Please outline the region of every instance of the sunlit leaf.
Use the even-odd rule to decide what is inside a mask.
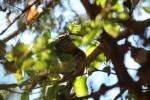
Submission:
[[[33,69],[36,70],[43,70],[47,68],[47,63],[44,61],[42,61],[38,60],[37,62],[36,60],[33,66]]]
[[[86,52],[86,54],[87,56],[93,52],[93,50],[99,45],[95,42],[93,42],[89,45],[88,46]]]
[[[43,50],[40,55],[41,59],[44,60],[49,60],[50,59],[50,55],[51,51],[49,50]]]
[[[90,25],[90,26],[85,27],[85,31],[87,31],[87,34],[83,37],[82,41],[83,45],[85,45],[89,43],[92,43],[90,42],[94,39],[97,39],[101,33],[102,31],[101,27],[102,29],[102,22],[98,21],[100,20],[95,20],[91,22]]]
[[[80,76],[76,78],[73,84],[74,89],[77,96],[78,97],[87,96],[88,94],[88,90],[86,82],[87,80],[87,76],[85,75],[81,76]]]
[[[20,99],[21,100],[29,100],[29,94],[21,94]]]
[[[75,36],[72,42],[76,45],[74,46],[80,47],[82,42],[82,37],[78,36]]]
[[[13,52],[8,52],[7,55],[7,59],[10,63],[11,62],[15,60],[14,54],[13,56]]]
[[[25,59],[21,67],[23,71],[24,70],[28,70],[26,69],[31,68],[34,62],[32,58],[29,58]]]
[[[117,12],[121,12],[125,10],[124,9],[120,2],[120,0],[118,0],[118,2],[114,5],[113,5],[111,9],[117,11]]]
[[[119,19],[125,21],[129,19],[129,15],[128,14],[123,12],[124,13],[120,13],[117,15]]]
[[[96,0],[96,4],[99,5],[101,5],[102,8],[104,8],[107,0]]]
[[[101,27],[101,22],[98,21],[100,20],[94,20],[96,21],[92,21],[90,24],[91,28],[95,28],[96,29]],[[98,19],[98,18],[97,17],[97,19]]]
[[[143,7],[144,11],[148,13],[150,13],[150,6],[147,6]]]
[[[103,54],[105,53],[102,53],[98,55],[98,56],[95,60],[99,62],[106,61],[107,59],[105,55]]]
[[[92,75],[93,72],[97,70],[98,69],[92,66],[91,66],[89,67],[88,68],[88,75]]]
[[[45,39],[43,37],[39,37],[36,43],[33,48],[33,53],[37,53],[41,51],[42,49],[46,47]]]
[[[53,74],[49,76],[51,77],[50,78],[53,80],[59,80],[61,78],[59,74]]]
[[[101,65],[103,62],[93,61],[92,64],[94,68],[98,69]]]
[[[47,44],[47,48],[51,50],[55,49],[54,48],[55,43],[53,39],[49,39]]]
[[[47,29],[46,32],[43,33],[43,36],[46,42],[47,41],[51,38],[51,30],[49,29]]]
[[[48,40],[48,44],[50,44],[54,42],[54,40],[50,39]]]
[[[50,29],[49,29],[41,35],[37,40],[34,46],[33,47],[33,53],[37,53],[41,51],[46,48],[46,46],[52,42],[53,41],[49,38],[51,37]]]
[[[120,27],[121,29],[120,25],[114,23],[110,21],[106,21],[104,24],[104,28],[106,32],[110,34],[111,36],[116,37],[120,31]]]
[[[93,40],[95,36],[96,32],[95,34],[95,30],[91,30],[89,33],[88,35],[87,33],[87,35],[83,37],[83,44],[85,45],[89,43],[89,41],[90,43],[92,39]]]
[[[23,71],[24,70],[18,69],[16,73],[16,75],[17,83],[20,84],[22,82],[23,78],[23,73],[24,75]]]
[[[96,69],[100,68],[104,61],[106,61],[107,58],[106,57],[102,52],[100,55],[98,55],[98,57],[96,57],[96,59],[90,64],[89,72],[94,71]],[[91,48],[92,49],[92,48]],[[94,49],[94,48],[93,49]],[[90,49],[89,49],[90,50]],[[93,50],[92,51],[93,51]],[[94,69],[93,69],[94,68]]]
[[[77,25],[73,23],[69,24],[69,29],[71,32],[72,33],[78,33],[81,29],[81,25]]]

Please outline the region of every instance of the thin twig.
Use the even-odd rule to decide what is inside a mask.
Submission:
[[[8,41],[16,36],[25,30],[26,28],[25,23],[20,29],[15,31],[16,32],[12,32],[14,33],[10,35],[2,40],[4,43]]]
[[[28,10],[35,4],[39,2],[39,0],[38,0],[34,2],[33,3],[33,4],[25,8],[20,15],[17,16],[12,22],[13,23],[9,23],[11,24],[3,30],[0,34],[1,35],[5,33],[7,29],[19,19],[24,13]]]
[[[92,97],[94,100],[98,100],[100,96],[106,93],[107,91],[112,89],[118,86],[118,84],[115,84],[111,86],[107,86],[103,84],[102,84],[98,91],[96,92],[94,92],[87,96],[79,97],[72,98],[71,100],[81,100],[85,99],[90,98]]]
[[[17,30],[10,35],[3,39],[2,40],[4,43],[15,37],[16,36],[22,32],[25,31],[26,28],[26,25],[23,23],[22,27]],[[38,17],[40,17],[41,15],[47,12],[48,8],[50,8],[53,7],[53,5],[57,5],[51,2],[50,2],[46,5],[46,7],[42,9],[45,9]],[[58,1],[55,1],[56,4]],[[34,3],[33,3],[34,4]],[[30,7],[30,6],[29,7]],[[46,9],[45,9],[46,8]]]
[[[123,88],[125,89],[122,89],[118,95],[114,98],[114,100],[118,100],[119,96],[120,98],[121,96],[127,89]]]

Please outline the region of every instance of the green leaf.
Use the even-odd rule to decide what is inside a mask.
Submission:
[[[18,69],[16,73],[16,77],[17,81],[18,84],[22,83],[23,77],[23,73],[24,75],[23,70],[19,69]]]
[[[90,26],[91,28],[98,29],[100,28],[102,24],[99,20],[98,18],[102,16],[97,16],[96,19],[97,20],[91,21]]]
[[[96,35],[95,30],[92,30],[88,33],[90,34],[85,35],[83,38],[83,44],[85,45],[89,43],[94,39],[95,35]]]
[[[101,27],[102,29],[102,22],[98,21],[100,20],[94,20],[96,21],[92,21],[90,24],[90,26],[85,27],[85,31],[87,31],[87,32],[86,36],[85,34],[82,40],[83,45],[88,45],[86,44],[92,43],[90,42],[94,39],[97,39],[101,33],[102,31]]]
[[[111,21],[105,21],[104,26],[103,26],[106,32],[108,33],[113,37],[117,37],[119,32],[120,32],[120,27],[121,29],[120,25],[117,24]]]
[[[117,15],[119,19],[125,21],[129,19],[129,15],[127,13],[123,12],[121,13],[120,13]]]
[[[7,60],[10,62],[15,61],[15,58],[12,51],[10,52],[8,52],[7,55]]]
[[[48,67],[46,62],[44,61],[39,60],[35,61],[35,62],[33,66],[33,69],[36,70],[40,70],[41,71],[47,68]]]
[[[87,45],[87,44],[91,43],[92,40],[96,38],[100,35],[102,31],[100,30],[93,30],[95,29],[91,30],[88,34],[83,37],[82,41],[83,45]]]
[[[47,45],[47,49],[51,50],[52,51],[54,49],[55,43],[53,39],[49,39]]]
[[[47,42],[44,37],[40,36],[42,37],[39,37],[36,43],[33,48],[33,53],[37,53],[43,50],[46,46],[46,42]]]
[[[52,81],[53,80],[57,80],[61,79],[60,75],[58,74],[53,74],[49,75]]]
[[[73,87],[77,96],[78,97],[87,96],[88,94],[88,90],[86,82],[87,80],[87,76],[85,75],[81,76],[80,76],[76,78],[73,84]]]
[[[70,23],[69,25],[69,29],[71,32],[72,33],[78,33],[81,29],[81,25],[77,25],[73,23]]]
[[[144,11],[148,13],[150,13],[150,6],[147,6],[143,7]]]
[[[124,9],[120,2],[122,0],[118,0],[117,3],[114,3],[116,4],[112,6],[111,9],[116,11],[117,12],[123,12],[124,10]]]
[[[102,6],[100,7],[104,8],[107,0],[96,0],[96,4]]]
[[[86,52],[86,54],[87,56],[93,52],[93,50],[99,45],[95,42],[93,42],[89,45],[88,46]]]
[[[73,40],[71,41],[76,45],[74,46],[80,47],[82,42],[82,37],[78,36],[74,36]],[[80,33],[81,33],[81,32],[80,31]]]
[[[50,55],[51,51],[46,49],[47,50],[43,50],[40,55],[41,59],[44,60],[49,60],[50,59]]]
[[[93,61],[92,64],[94,68],[98,69],[101,65],[103,62]]]
[[[106,55],[105,57],[104,53],[100,53],[102,54],[99,54],[97,58],[95,60],[99,62],[102,62],[107,60]]]
[[[33,70],[27,70],[24,72],[28,73],[26,74],[30,76],[30,77],[34,77],[36,74],[37,73]]]
[[[46,96],[46,100],[57,100],[58,98],[57,99],[58,95],[63,95],[62,99],[61,97],[60,99],[61,96],[59,96],[59,100],[61,99],[62,100],[69,100],[66,98],[68,98],[70,94],[69,95],[70,90],[69,92],[65,85],[61,85],[55,84],[53,85],[49,85],[47,91]]]
[[[46,42],[47,41],[51,38],[51,30],[49,29],[47,29],[46,32],[43,33],[43,36]]]
[[[29,53],[28,52],[29,45],[27,45],[23,43],[19,43],[14,47],[13,52],[14,56],[20,57],[21,56],[25,56]]]
[[[21,65],[22,70],[26,70],[32,67],[32,66],[34,62],[32,58],[28,58],[24,60],[22,66]]]
[[[48,89],[46,94],[46,98],[50,100],[56,100],[58,90],[57,92],[57,89],[58,85],[56,84],[48,86]]]
[[[29,100],[29,94],[23,94],[20,96],[20,100]]]
[[[93,67],[93,66],[89,66],[91,67],[88,67],[88,74],[89,76],[92,75],[93,72],[97,70],[98,69]]]
[[[27,56],[27,55],[29,52],[28,47],[30,46],[23,43],[18,43],[13,49],[13,50],[7,53],[7,60],[10,62],[15,61],[19,59],[23,56]]]
[[[111,0],[111,4],[114,5],[120,0]]]

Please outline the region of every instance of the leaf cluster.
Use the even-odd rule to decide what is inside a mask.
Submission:
[[[55,19],[53,15],[54,12],[47,10],[43,13],[35,20],[33,22],[28,30],[34,27],[36,32],[38,34],[34,42],[30,44],[26,44],[22,42],[17,42],[10,50],[5,40],[0,40],[0,62],[3,66],[7,74],[13,73],[17,77],[15,77],[17,82],[13,84],[4,84],[0,85],[0,90],[4,90],[14,92],[11,88],[19,87],[22,91],[21,92],[20,100],[29,100],[29,96],[35,88],[41,88],[40,98],[47,100],[59,99],[68,100],[93,98],[96,100],[103,95],[108,91],[114,88],[119,87],[121,92],[112,99],[116,100],[121,97],[124,92],[129,91],[126,95],[126,99],[146,100],[150,99],[150,91],[149,93],[150,83],[149,79],[150,75],[149,72],[150,70],[149,65],[150,65],[149,61],[150,57],[149,48],[150,43],[149,39],[148,34],[146,30],[150,23],[150,19],[142,21],[137,21],[134,17],[133,11],[137,8],[135,7],[143,1],[137,0],[96,0],[92,3],[87,0],[81,0],[81,4],[82,3],[89,17],[88,22],[87,20],[72,22],[65,24],[65,27],[61,33],[61,28],[57,28],[54,23]],[[108,77],[112,75],[116,75],[118,83],[108,86],[104,82],[96,92],[92,91],[89,95],[89,88],[87,84],[88,78],[96,71],[107,73]],[[129,51],[134,61],[140,65],[140,68],[135,69],[137,72],[138,80],[134,81],[127,71],[128,69],[125,64],[124,61],[125,56]],[[53,9],[57,6],[62,4],[55,2],[46,3],[51,5],[47,6],[45,3],[41,2],[45,5],[46,9]],[[19,27],[26,22],[20,17],[23,13],[23,10],[20,16],[17,18],[14,20],[19,20],[18,23]],[[53,34],[54,30],[59,30],[57,35],[61,35],[57,39],[53,38]],[[145,12],[149,13],[149,6],[141,6],[141,9],[144,9]],[[135,37],[133,36],[137,36],[140,42],[133,39],[133,43],[129,41],[130,37]],[[13,2],[13,6],[17,2],[21,2],[18,0]],[[120,40],[123,40],[124,42],[120,44]],[[23,28],[22,31],[26,30],[26,27]],[[18,35],[22,32],[18,30]],[[77,16],[79,20],[82,17]],[[4,99],[3,98],[0,93],[0,98]],[[63,21],[61,20],[57,22],[60,23]],[[14,38],[15,35],[10,37]],[[137,45],[133,45],[134,42]],[[9,3],[10,1],[6,1]]]

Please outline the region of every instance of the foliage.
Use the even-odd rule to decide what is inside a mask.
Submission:
[[[120,88],[119,94],[115,96],[115,100],[122,97],[122,94],[127,91],[125,98],[127,99],[148,100],[150,99],[150,82],[149,80],[150,76],[149,72],[150,70],[149,66],[150,64],[149,60],[150,58],[149,47],[150,43],[147,30],[150,23],[150,19],[138,21],[134,18],[133,10],[143,9],[146,13],[150,13],[150,6],[143,6],[142,4],[149,1],[135,0],[96,0],[92,3],[87,0],[80,0],[87,13],[86,17],[77,14],[77,12],[73,10],[72,4],[68,1],[58,0],[36,0],[29,5],[26,5],[30,2],[19,0],[1,0],[5,5],[0,5],[0,12],[6,13],[7,26],[0,33],[1,36],[5,35],[8,29],[16,22],[18,29],[4,38],[0,38],[0,63],[4,68],[7,75],[14,74],[15,76],[16,83],[10,84],[0,84],[0,91],[6,91],[20,94],[20,100],[29,100],[29,97],[35,89],[40,89],[39,99],[48,100],[71,100],[93,98],[96,100],[110,90],[117,87]],[[88,78],[97,71],[107,73],[108,77],[115,73],[117,79],[117,83],[110,86],[104,85],[107,83],[103,83],[96,93],[91,87],[91,93],[88,85],[87,84]],[[124,62],[125,55],[127,52],[131,52],[131,56],[141,67],[136,69],[138,78],[138,80],[133,80],[127,70],[129,70]],[[23,36],[20,34],[27,34],[27,32],[35,33],[34,42],[27,44],[20,40],[16,41],[15,45],[10,46],[8,41],[14,39],[18,35]],[[69,15],[66,19],[64,13],[67,10],[76,15],[69,21],[65,22]],[[137,36],[141,41],[135,45],[128,40],[133,36]],[[0,92],[0,99],[4,100],[6,96]],[[61,9],[59,17],[55,15],[57,11]],[[38,8],[43,7],[43,12],[38,12]],[[12,14],[14,14],[15,19],[11,19]],[[120,44],[120,40],[124,40],[124,42]],[[19,86],[20,91],[16,90]],[[32,18],[28,20],[27,16]],[[32,10],[33,6],[35,10]],[[93,81],[94,77],[92,77]]]

